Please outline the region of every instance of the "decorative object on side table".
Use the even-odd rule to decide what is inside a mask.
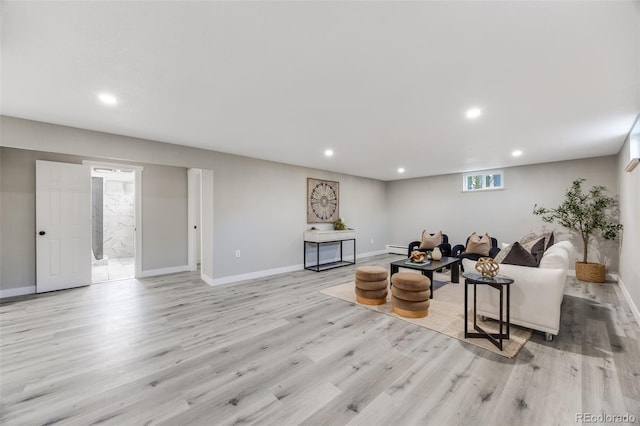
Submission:
[[[442,259],[442,253],[439,247],[437,246],[436,246],[431,253],[431,259],[434,260],[438,261]]]
[[[581,186],[585,179],[580,178],[573,181],[572,186],[566,191],[564,201],[557,208],[549,209],[542,207],[534,206],[533,214],[541,216],[543,221],[549,223],[555,222],[579,234],[583,242],[583,262],[575,261],[576,278],[583,281],[596,282],[601,283],[605,281],[605,264],[588,262],[588,246],[592,238],[599,235],[606,240],[612,240],[617,239],[624,226],[619,223],[615,208],[617,204],[617,198],[605,195],[606,188],[602,186],[593,186],[588,193],[584,193]]]
[[[475,269],[483,275],[481,276],[493,278],[497,275],[499,270],[499,266],[497,262],[493,258],[487,257],[482,257],[476,262]]]
[[[417,250],[412,252],[410,257],[409,258],[412,262],[417,263],[423,263],[426,259],[426,253]]]
[[[351,230],[352,228],[347,227],[343,221],[342,218],[338,218],[337,220],[333,222],[333,229],[336,230],[342,231],[343,230]]]

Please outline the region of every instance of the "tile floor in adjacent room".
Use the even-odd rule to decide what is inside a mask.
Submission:
[[[94,283],[132,278],[135,276],[135,258],[131,257],[127,257],[123,258],[109,258],[104,265],[96,264],[92,264],[92,283]]]

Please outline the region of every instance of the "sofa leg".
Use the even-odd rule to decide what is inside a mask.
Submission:
[[[546,332],[545,333],[545,341],[549,342],[553,340],[553,334]]]
[[[485,315],[480,315],[479,319],[480,319],[481,322],[485,322],[487,318],[488,317],[483,316]]]

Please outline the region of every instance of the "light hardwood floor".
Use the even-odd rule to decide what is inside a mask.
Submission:
[[[322,272],[302,271],[211,288],[192,273],[117,282],[35,296],[6,299],[0,303],[0,425],[80,424],[149,425],[220,425],[243,424],[280,425],[573,425],[577,413],[633,415],[640,424],[640,330],[616,284],[589,284],[570,279],[564,299],[560,335],[548,342],[537,332],[515,359],[508,359],[460,341],[319,293],[321,289],[352,280],[355,266]],[[384,255],[361,260],[357,263],[385,266],[400,256]]]

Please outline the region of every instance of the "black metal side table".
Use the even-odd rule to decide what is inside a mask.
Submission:
[[[495,277],[486,277],[479,273],[475,272],[466,272],[462,274],[465,279],[465,301],[464,305],[465,313],[465,324],[464,326],[465,338],[486,338],[502,351],[503,349],[503,339],[509,340],[510,336],[510,285],[515,281],[508,277],[499,275]],[[499,300],[500,304],[499,317],[499,333],[490,333],[481,328],[477,323],[476,302],[476,285],[487,285],[499,291]],[[473,284],[473,327],[476,332],[468,332],[468,286]],[[506,318],[504,314],[505,306],[503,292],[506,286]]]

